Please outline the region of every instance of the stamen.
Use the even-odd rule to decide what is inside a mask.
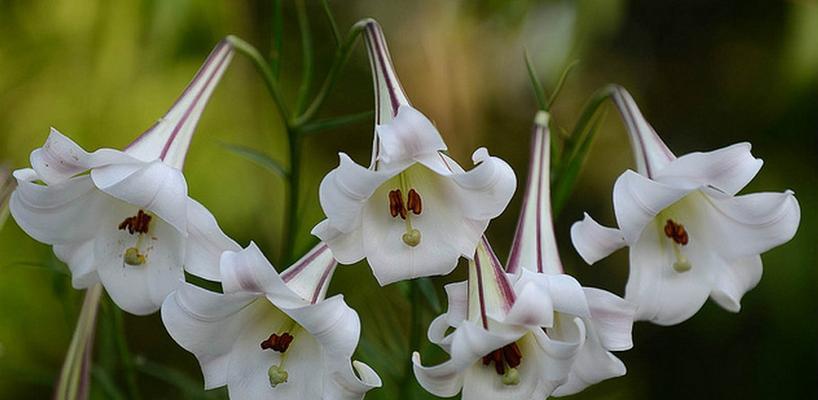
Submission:
[[[150,224],[152,217],[141,209],[140,209],[135,216],[129,217],[124,220],[118,226],[118,230],[127,230],[131,234],[137,233],[142,234],[147,233],[149,230]]]
[[[412,211],[416,215],[420,215],[422,211],[422,201],[420,196],[415,189],[410,189],[408,195],[407,204],[407,208]]]
[[[494,362],[495,373],[502,376],[502,382],[506,385],[515,385],[519,383],[520,377],[517,368],[521,363],[522,353],[516,342],[493,351],[482,358],[482,365],[487,366]]]
[[[675,271],[681,273],[689,271],[693,266],[681,252],[681,247],[686,246],[689,242],[689,236],[684,226],[684,225],[677,223],[671,219],[668,219],[664,227],[664,234],[673,241],[673,248],[676,258],[676,262],[674,262],[672,266]]]
[[[400,189],[390,191],[389,198],[390,215],[394,218],[400,215],[402,219],[406,219],[407,215],[407,211],[404,205],[402,194]]]
[[[271,349],[278,352],[282,353],[286,352],[294,338],[293,336],[286,332],[285,332],[280,335],[274,333],[267,339],[261,342],[260,347],[264,350]]]

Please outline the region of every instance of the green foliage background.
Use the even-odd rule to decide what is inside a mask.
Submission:
[[[472,150],[481,145],[509,161],[523,180],[527,163],[529,128],[536,108],[526,75],[521,49],[528,48],[545,82],[552,85],[567,62],[580,59],[552,113],[557,124],[570,130],[590,93],[612,81],[628,87],[656,129],[676,153],[710,149],[749,140],[766,165],[747,191],[794,189],[802,207],[802,223],[795,240],[764,255],[765,275],[759,286],[744,297],[742,313],[733,315],[709,303],[692,320],[668,329],[639,322],[635,327],[635,349],[619,354],[629,368],[628,376],[598,384],[573,399],[814,398],[818,395],[818,276],[816,266],[816,196],[818,192],[818,4],[814,1],[538,1],[438,1],[332,1],[342,31],[361,17],[374,16],[384,27],[399,74],[413,103],[437,123],[454,157],[466,164]],[[124,146],[170,106],[215,43],[226,34],[236,34],[265,51],[272,46],[270,1],[141,0],[0,1],[0,158],[16,168],[26,166],[29,152],[43,143],[52,125],[89,149]],[[244,245],[253,239],[280,268],[283,191],[280,177],[225,150],[223,143],[251,146],[287,163],[281,124],[258,76],[247,61],[238,55],[204,114],[185,167],[191,194],[214,213],[226,232]],[[30,239],[10,220],[0,234],[0,398],[48,398],[69,342],[83,293],[71,289],[66,268],[54,258],[49,248]],[[364,264],[339,268],[329,292],[342,293],[363,318],[363,335],[358,357],[380,371],[386,386],[369,394],[368,399],[394,399],[409,362],[409,300],[401,283],[380,289]],[[592,268],[585,266],[570,246],[567,228],[587,210],[605,223],[613,223],[610,190],[617,175],[632,164],[625,133],[615,113],[608,114],[573,195],[556,224],[565,266],[586,285],[603,287],[621,294],[627,274],[625,251]],[[145,399],[222,398],[223,391],[204,393],[194,357],[174,345],[157,316],[124,318],[126,341],[136,360],[138,390]],[[314,242],[308,231],[321,217],[316,190],[321,177],[338,163],[336,153],[341,149],[364,163],[368,158],[373,123],[369,121],[307,138],[304,166],[302,226],[295,241],[299,255]],[[93,375],[93,398],[129,398],[111,304],[102,308]],[[372,109],[372,87],[363,46],[359,45],[321,116],[340,115]],[[293,99],[300,79],[299,39],[292,4],[286,1],[281,80],[285,93]],[[318,76],[327,68],[334,45],[318,2],[308,1],[315,40]],[[519,204],[519,192],[507,212],[491,225],[488,234],[502,257],[509,246]],[[433,279],[440,295],[442,284],[465,277],[461,267],[453,276]],[[423,339],[428,361],[442,359]],[[423,306],[427,322],[436,315],[435,304]],[[416,398],[432,398],[417,389]]]

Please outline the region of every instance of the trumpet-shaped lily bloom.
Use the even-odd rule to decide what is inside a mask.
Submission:
[[[437,366],[423,366],[418,353],[413,354],[414,372],[421,386],[437,396],[450,397],[462,391],[462,399],[541,399],[553,394],[564,395],[575,393],[590,384],[609,377],[624,374],[624,366],[607,350],[624,350],[632,347],[631,334],[633,307],[619,297],[599,289],[582,288],[574,278],[564,274],[542,274],[523,269],[517,274],[506,274],[484,238],[470,264],[468,281],[447,285],[448,311],[431,322],[428,334],[430,341],[437,344],[452,357]],[[451,327],[455,332],[445,335]]]
[[[752,156],[750,143],[741,143],[710,152],[696,152],[677,157],[668,149],[645,119],[628,93],[623,88],[615,88],[613,99],[625,121],[637,161],[637,172],[628,170],[619,177],[614,185],[613,199],[618,229],[603,227],[588,216],[573,225],[571,231],[573,243],[580,255],[590,264],[625,246],[629,247],[630,269],[625,298],[638,306],[638,318],[663,325],[672,325],[688,319],[698,311],[709,296],[725,309],[739,312],[741,296],[758,284],[762,274],[761,253],[789,241],[794,236],[800,221],[800,207],[792,192],[736,195],[760,170],[762,161]]]
[[[10,200],[11,214],[22,229],[38,241],[52,245],[57,257],[69,265],[74,288],[87,288],[99,281],[119,307],[133,314],[148,314],[158,310],[166,296],[176,287],[183,276],[183,265],[193,273],[208,279],[218,279],[218,260],[222,247],[239,247],[223,234],[207,209],[187,196],[187,185],[181,171],[186,153],[199,118],[210,96],[232,58],[233,50],[225,41],[216,47],[183,93],[166,115],[124,150],[102,149],[89,153],[65,136],[53,129],[43,147],[32,152],[30,159],[32,167],[13,172],[18,185]]]
[[[326,290],[337,263],[325,244],[321,244],[309,252],[292,266],[279,275],[253,243],[242,251],[226,251],[222,254],[220,267],[224,294],[216,293],[185,283],[166,300],[162,308],[162,319],[167,329],[176,342],[196,356],[202,368],[207,390],[226,385],[232,399],[362,399],[367,391],[382,384],[378,375],[365,364],[350,360],[359,340],[360,322],[356,312],[346,305],[341,294],[325,300]]]
[[[501,159],[490,156],[483,147],[475,151],[472,157],[476,166],[467,172],[443,152],[446,146],[434,125],[410,104],[397,78],[380,26],[372,20],[366,26],[364,33],[375,83],[376,109],[376,129],[370,168],[358,165],[345,154],[340,154],[340,165],[323,179],[320,188],[320,201],[327,218],[314,228],[313,233],[326,242],[341,263],[354,263],[366,257],[378,282],[383,285],[404,279],[450,273],[460,256],[471,257],[490,220],[498,216],[508,204],[516,186],[513,170]]]

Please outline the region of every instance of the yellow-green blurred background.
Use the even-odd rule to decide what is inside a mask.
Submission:
[[[816,196],[818,192],[818,1],[604,0],[572,1],[494,0],[455,1],[331,0],[342,32],[360,17],[373,16],[383,25],[398,72],[413,103],[437,123],[454,157],[467,165],[471,151],[480,145],[509,161],[523,180],[528,154],[529,127],[536,108],[521,55],[527,47],[544,82],[551,87],[568,61],[580,59],[552,113],[557,124],[570,131],[587,97],[605,83],[620,83],[630,90],[658,132],[678,155],[749,140],[766,165],[746,191],[794,189],[802,207],[802,224],[794,240],[764,255],[765,273],[760,285],[744,297],[742,313],[733,315],[709,303],[693,319],[669,329],[638,322],[634,328],[635,349],[619,354],[629,368],[627,376],[598,384],[574,399],[815,398],[818,394],[818,282],[816,259]],[[271,1],[123,0],[0,1],[0,158],[14,167],[26,166],[29,152],[43,143],[52,125],[88,149],[123,146],[165,112],[218,39],[234,33],[268,52],[272,43]],[[261,81],[246,59],[237,56],[204,114],[185,166],[190,193],[214,213],[225,231],[244,245],[254,239],[272,260],[280,259],[283,184],[279,177],[224,149],[223,142],[255,147],[286,164],[287,156],[281,124]],[[48,398],[68,344],[82,298],[48,248],[26,237],[11,219],[0,233],[0,398]],[[362,317],[363,331],[358,357],[380,372],[386,387],[370,392],[369,399],[399,399],[396,389],[409,363],[406,286],[378,287],[365,264],[340,268],[329,292],[342,293]],[[587,210],[605,223],[613,223],[610,190],[617,175],[632,164],[626,137],[617,114],[609,112],[570,202],[556,223],[566,269],[587,285],[600,286],[621,294],[627,274],[625,251],[592,268],[584,265],[570,246],[567,228]],[[139,364],[137,380],[143,399],[223,398],[222,390],[205,394],[194,357],[174,345],[156,316],[125,318],[126,339]],[[316,190],[321,177],[337,164],[339,149],[366,163],[373,124],[369,121],[307,138],[304,156],[303,214],[295,253],[305,251],[314,240],[308,232],[321,217]],[[372,88],[364,47],[359,44],[321,116],[328,117],[373,109]],[[112,330],[112,313],[108,304],[102,310],[92,379],[93,399],[125,397],[123,371]],[[285,0],[285,30],[281,82],[289,99],[295,98],[301,66],[300,45],[293,5]],[[330,63],[334,45],[318,1],[308,1],[320,78]],[[519,192],[507,212],[491,225],[488,234],[502,258],[507,254],[519,204]],[[436,286],[464,277],[462,267],[451,277],[434,279]],[[424,352],[441,359],[423,339]]]

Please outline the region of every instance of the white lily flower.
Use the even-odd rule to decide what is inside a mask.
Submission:
[[[525,269],[535,272],[556,275],[564,273],[557,247],[552,214],[550,194],[550,161],[551,139],[548,125],[549,115],[541,110],[536,116],[532,134],[528,174],[521,210],[506,269],[508,273],[513,274]],[[607,379],[624,375],[626,371],[624,364],[610,352],[614,350],[624,350],[622,346],[608,348],[606,342],[599,339],[607,334],[601,330],[608,329],[604,323],[590,323],[585,320],[586,341],[578,351],[568,380],[557,388],[553,395],[560,396],[574,394],[591,385]],[[623,319],[617,322],[630,331],[635,311],[635,306],[606,291],[596,289],[584,288],[591,310],[599,308],[595,303],[606,300],[610,306],[616,308],[617,315]]]
[[[490,220],[500,215],[510,200],[516,186],[513,169],[501,159],[490,156],[484,147],[475,151],[472,158],[476,166],[467,172],[444,153],[446,146],[433,124],[410,104],[397,79],[380,26],[374,21],[369,21],[364,32],[375,84],[376,108],[376,132],[373,144],[372,162],[369,168],[358,165],[345,154],[340,153],[340,165],[323,179],[320,188],[320,201],[327,218],[313,229],[313,233],[327,243],[340,263],[349,264],[366,258],[381,285],[409,278],[445,274],[453,270],[460,256],[471,257]]]
[[[626,288],[626,299],[638,305],[638,318],[663,325],[672,325],[688,319],[698,311],[709,296],[725,309],[738,313],[742,295],[756,286],[762,275],[761,253],[789,241],[795,235],[800,219],[800,207],[792,192],[735,195],[760,171],[762,161],[751,156],[749,143],[740,143],[710,152],[694,152],[677,158],[667,147],[644,118],[631,97],[623,88],[616,88],[613,99],[627,125],[637,162],[637,172],[628,170],[619,177],[614,186],[613,199],[618,229],[603,227],[586,214],[584,220],[573,224],[571,231],[573,243],[580,255],[591,265],[623,246],[629,246],[630,274]]]
[[[357,361],[349,362],[359,341],[360,323],[357,313],[346,305],[341,294],[325,300],[328,284],[337,264],[326,245],[320,244],[280,275],[252,242],[248,248],[237,252],[227,250],[222,254],[220,267],[224,294],[216,293],[185,283],[166,300],[162,308],[162,319],[169,333],[178,344],[195,355],[199,361],[204,375],[206,390],[226,385],[231,399],[362,399],[367,391],[382,384],[378,375],[367,365]]]
[[[589,384],[610,377],[624,374],[624,365],[607,351],[632,348],[631,333],[633,309],[627,302],[612,294],[598,289],[582,288],[574,278],[564,274],[542,274],[523,269],[516,274],[506,274],[484,237],[469,265],[469,281],[447,285],[448,311],[434,320],[429,327],[428,338],[452,356],[449,360],[432,367],[423,367],[418,353],[413,354],[414,371],[420,385],[437,396],[450,397],[462,391],[462,399],[538,399],[553,395],[574,394]],[[453,333],[445,335],[450,328],[455,328]]]
[[[120,309],[140,315],[156,312],[165,298],[183,278],[183,265],[192,273],[208,279],[218,279],[218,258],[223,248],[237,245],[222,233],[212,215],[200,204],[187,196],[187,185],[181,171],[186,153],[199,118],[209,98],[233,56],[233,49],[223,40],[213,51],[180,97],[165,116],[124,150],[102,149],[89,153],[53,128],[43,147],[35,150],[30,157],[32,168],[14,171],[18,186],[10,200],[11,214],[22,229],[38,241],[52,245],[57,257],[69,265],[74,288],[87,288],[100,281]]]

